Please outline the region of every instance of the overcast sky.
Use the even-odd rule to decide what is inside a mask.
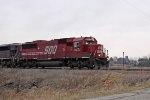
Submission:
[[[127,56],[132,57],[141,57],[150,55],[150,1],[148,0],[0,0],[0,44],[4,44],[18,42],[25,42],[35,40],[48,40],[56,38],[72,37],[87,36],[92,36],[94,37],[109,50],[109,56],[122,56],[123,50]]]

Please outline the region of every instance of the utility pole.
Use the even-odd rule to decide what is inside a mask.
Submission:
[[[123,69],[124,67],[124,57],[125,53],[123,51]]]
[[[107,57],[108,55],[108,49],[107,51]]]

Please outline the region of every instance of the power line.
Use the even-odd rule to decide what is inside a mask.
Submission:
[[[130,6],[134,8],[138,11],[144,15],[148,17],[150,17],[150,14],[149,14],[136,6],[134,4],[127,0],[120,0],[122,1],[129,5]]]

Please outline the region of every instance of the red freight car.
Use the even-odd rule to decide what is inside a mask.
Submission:
[[[91,37],[81,37],[77,38],[68,38],[56,39],[48,41],[43,40],[39,40],[22,44],[22,49],[20,50],[20,54],[19,65],[22,66],[33,66],[40,67],[38,66],[44,67],[48,67],[52,66],[54,67],[67,66],[71,68],[77,67],[80,69],[84,67],[86,67],[92,69],[96,67],[99,68],[103,66],[109,67],[108,66],[108,57],[104,49],[102,44],[97,44],[97,40],[95,38]]]

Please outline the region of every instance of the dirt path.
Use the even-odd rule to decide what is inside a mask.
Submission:
[[[120,94],[118,94],[110,96],[101,97],[89,99],[84,99],[87,100],[150,100],[150,87],[149,89],[145,89],[136,91],[135,92]]]

